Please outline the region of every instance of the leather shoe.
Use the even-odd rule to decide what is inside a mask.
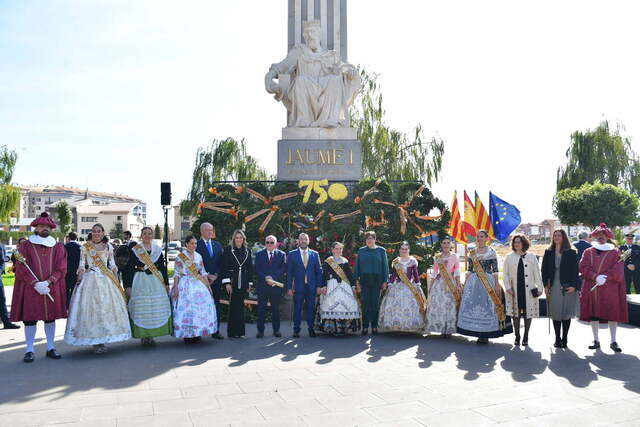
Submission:
[[[46,357],[53,359],[61,359],[62,356],[54,349],[50,349],[52,350],[48,350],[46,354]]]
[[[592,350],[596,349],[600,349],[600,342],[598,341],[594,341],[593,345],[590,345],[588,348]]]
[[[274,332],[274,337],[282,337],[282,334],[278,331],[279,332]]]
[[[300,338],[300,333],[298,332],[294,332],[293,334],[293,338]]]
[[[217,333],[212,335],[212,338],[215,339],[219,340],[223,340],[224,338],[218,331]]]
[[[23,360],[26,363],[31,363],[35,360],[34,357],[34,353],[32,352],[28,352],[26,353],[25,354]]]
[[[314,330],[313,329],[309,329],[309,337],[313,337],[312,338],[316,337],[316,334]]]
[[[4,329],[19,329],[20,327],[19,325],[9,322],[5,323],[4,324]]]
[[[622,352],[622,349],[618,346],[617,342],[614,342],[610,344],[610,348],[616,352]]]
[[[260,332],[259,331],[256,335],[256,338],[262,338],[264,337],[264,333]]]

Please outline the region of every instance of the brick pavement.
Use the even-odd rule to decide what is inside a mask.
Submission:
[[[291,340],[288,322],[283,325],[284,338],[255,339],[255,326],[248,325],[250,339],[216,341],[209,339],[197,346],[185,346],[181,341],[168,337],[160,339],[156,348],[144,349],[135,340],[110,346],[108,354],[97,357],[88,349],[70,347],[63,343],[64,321],[58,321],[57,346],[64,359],[57,361],[44,358],[46,347],[42,328],[39,324],[35,363],[28,365],[21,361],[24,351],[22,331],[0,330],[0,426],[54,425],[65,426],[301,426],[347,425],[370,426],[561,426],[640,425],[640,370],[638,329],[626,326],[619,328],[618,340],[625,353],[615,354],[606,346],[601,353],[588,350],[590,327],[573,322],[568,351],[554,350],[545,319],[534,320],[528,349],[512,347],[512,335],[481,347],[459,335],[450,340],[404,335],[355,336],[342,338],[317,337]],[[601,330],[601,340],[608,343],[608,331]]]

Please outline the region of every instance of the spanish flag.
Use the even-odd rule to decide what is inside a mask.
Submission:
[[[489,214],[483,205],[480,198],[475,191],[475,207],[476,227],[476,231],[482,229],[486,230],[491,241],[496,239]]]
[[[449,235],[458,242],[463,243],[467,243],[467,239],[462,229],[462,222],[458,205],[457,196],[457,192],[454,191],[453,201],[451,205],[451,218],[449,228]]]
[[[464,221],[462,226],[463,232],[465,236],[476,236],[476,218],[474,205],[467,194],[465,189],[464,194]]]

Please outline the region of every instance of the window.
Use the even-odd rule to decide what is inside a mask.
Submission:
[[[81,234],[85,235],[89,235],[87,234],[91,233],[91,229],[82,229],[81,232]]]
[[[116,219],[118,221],[122,221],[122,216],[117,216]]]
[[[81,217],[81,222],[94,222],[94,223],[98,221],[98,217]]]

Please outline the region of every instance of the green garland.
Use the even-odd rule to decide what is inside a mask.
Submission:
[[[303,203],[303,191],[297,184],[289,182],[278,182],[271,184],[259,182],[235,185],[222,184],[210,190],[204,202],[223,202],[226,206],[217,206],[223,211],[210,209],[201,204],[198,220],[193,224],[192,231],[198,237],[200,224],[210,222],[216,226],[216,238],[226,247],[235,229],[244,229],[250,244],[263,241],[267,235],[272,234],[285,244],[284,251],[292,248],[294,239],[301,232],[308,232],[311,240],[310,246],[318,250],[322,256],[329,256],[331,242],[340,241],[345,245],[344,255],[352,260],[358,248],[364,245],[363,233],[368,230],[375,230],[379,244],[386,247],[390,260],[396,256],[401,241],[410,242],[412,254],[419,257],[419,268],[422,273],[432,266],[435,253],[439,250],[439,243],[426,245],[433,235],[438,241],[445,236],[450,219],[450,213],[445,204],[420,182],[388,183],[384,181],[364,180],[351,186],[347,199],[337,201],[329,199],[324,204],[317,204],[315,194],[307,203]],[[275,196],[297,192],[295,196],[280,200],[274,200]],[[273,211],[270,220],[261,228],[266,218]]]

